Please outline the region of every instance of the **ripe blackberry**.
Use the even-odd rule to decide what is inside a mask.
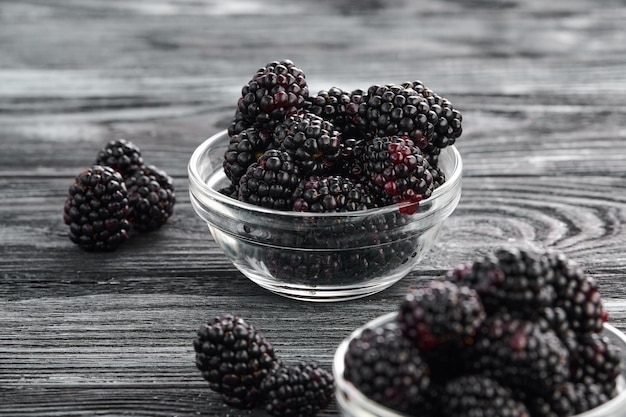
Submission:
[[[367,144],[363,156],[363,171],[368,178],[372,189],[381,205],[387,205],[406,202],[416,203],[431,196],[433,188],[433,178],[430,172],[428,163],[423,157],[421,152],[410,138],[397,136],[386,136],[375,138]]]
[[[199,327],[197,338],[193,342],[193,346],[196,353],[196,365],[213,391],[220,393],[224,402],[236,408],[249,409],[262,405],[261,383],[272,370],[280,365],[275,355],[273,347],[254,326],[250,325],[240,317],[226,314],[215,318]]]
[[[579,383],[569,381],[558,385],[551,390],[530,396],[521,396],[529,409],[533,417],[569,417],[583,413],[604,403],[610,399],[602,392],[600,387],[594,384]]]
[[[245,173],[248,167],[253,163],[267,150],[272,148],[273,139],[271,132],[267,131],[260,131],[254,128],[247,128],[230,138],[228,147],[224,155],[223,167],[226,175],[234,185],[238,185],[240,179]]]
[[[364,134],[358,127],[356,120],[358,114],[359,106],[365,96],[365,92],[358,89],[350,92],[337,87],[333,87],[327,90],[321,90],[314,96],[308,97],[308,105],[306,110],[332,123],[335,127],[345,137],[360,137]]]
[[[280,210],[291,210],[294,200],[295,191],[301,180],[298,166],[294,162],[290,154],[279,150],[272,149],[265,152],[256,162],[252,164],[241,178],[239,184],[238,199],[259,206]]]
[[[242,113],[237,109],[229,124],[227,128],[227,133],[231,138],[237,135],[243,131],[247,129],[252,127],[252,123],[248,122]]]
[[[314,175],[309,177],[302,179],[295,192],[294,197],[293,210],[304,212],[339,212],[364,210],[375,206],[371,199],[367,187],[340,176],[320,176]]]
[[[460,266],[448,272],[448,279],[461,285],[469,286],[478,292],[488,314],[496,313],[503,310],[523,318],[534,319],[538,312],[544,308],[553,306],[556,299],[556,292],[553,285],[555,278],[555,273],[547,257],[529,251],[513,248],[503,248],[476,260],[470,264]]]
[[[613,398],[616,394],[616,384],[620,371],[621,360],[619,354],[619,350],[611,343],[609,339],[596,333],[588,333],[579,337],[577,348],[571,355],[570,367],[572,374],[572,380],[580,383],[584,385],[593,385],[597,386],[601,393],[608,398]]]
[[[367,329],[358,337],[351,340],[345,356],[344,378],[350,382],[366,396],[370,399],[378,403],[401,412],[412,413],[425,402],[426,394],[430,387],[430,371],[416,347],[407,339],[403,335],[398,327],[382,327],[374,329]]]
[[[367,90],[366,99],[360,103],[358,116],[359,128],[376,136],[406,136],[414,142],[416,146],[431,153],[438,153],[438,148],[429,142],[435,131],[435,125],[440,120],[435,112],[431,110],[427,99],[420,95],[413,89],[397,85],[389,84],[384,86],[374,85]]]
[[[332,123],[325,120],[311,113],[300,113],[289,117],[275,129],[274,134],[277,141],[281,145],[281,149],[291,154],[303,173],[314,174],[328,173],[339,158],[342,148],[341,136]]]
[[[398,323],[404,336],[413,341],[422,352],[444,348],[448,346],[454,349],[461,349],[466,344],[471,344],[474,337],[485,316],[484,308],[476,291],[468,287],[460,286],[448,281],[433,281],[428,286],[409,292],[399,306]]]
[[[545,331],[535,322],[513,318],[506,314],[489,316],[484,320],[478,332],[471,350],[471,359],[468,363],[472,370],[489,376],[516,389],[534,393],[547,392],[570,378],[569,363],[570,356],[565,346],[555,333],[550,330]]]
[[[485,417],[530,417],[530,413],[525,405],[514,397],[513,393],[509,388],[490,378],[483,375],[474,375],[470,374],[457,377],[446,382],[438,392],[438,402],[442,416],[468,417],[480,416]]]
[[[460,112],[456,110],[448,99],[441,97],[428,88],[420,81],[416,81],[403,83],[403,87],[412,89],[427,100],[431,110],[438,116],[438,120],[434,125],[434,129],[431,140],[432,145],[439,149],[454,144],[457,138],[461,136],[462,132],[462,116]]]
[[[130,208],[127,190],[122,175],[111,167],[96,165],[81,172],[74,180],[68,191],[68,195],[64,205],[64,223],[70,226],[69,237],[72,242],[87,250],[110,250],[114,249],[127,240],[130,227],[128,216]]]
[[[265,67],[259,68],[248,83],[242,89],[242,93],[237,105],[237,111],[234,118],[240,118],[243,123],[260,130],[272,130],[278,124],[285,120],[289,115],[297,113],[304,108],[309,92],[304,73],[290,60],[269,62]],[[233,133],[238,129],[232,128]],[[235,119],[233,123],[238,123]]]
[[[144,166],[144,161],[139,148],[133,143],[125,139],[110,141],[104,148],[100,150],[96,158],[95,165],[109,166],[121,173],[124,178],[125,178]]]
[[[278,417],[288,416],[299,417],[308,417],[313,416],[328,406],[334,395],[334,379],[331,373],[327,372],[316,364],[299,363],[295,365],[288,366],[284,365],[274,369],[261,381],[261,388],[264,398],[266,411],[271,415]]]
[[[141,231],[147,231],[156,230],[166,223],[173,213],[174,206],[176,201],[173,179],[164,171],[152,165],[148,165],[130,175],[125,181],[128,192],[128,198],[131,209],[129,213],[129,220],[135,228]]]
[[[576,263],[562,254],[553,253],[548,255],[550,263],[555,273],[554,285],[556,292],[556,298],[555,305],[563,309],[566,313],[569,324],[572,330],[577,333],[600,332],[609,315],[603,305],[602,299],[597,284],[593,278],[586,275]]]

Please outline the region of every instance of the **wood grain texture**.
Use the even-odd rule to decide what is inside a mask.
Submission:
[[[626,50],[626,3],[618,0],[445,1],[371,0],[356,3],[349,1],[151,0],[2,0],[0,10],[0,416],[187,416],[196,415],[263,416],[264,412],[231,410],[209,391],[195,367],[191,342],[200,323],[222,312],[237,312],[263,330],[285,361],[314,360],[329,368],[335,348],[356,326],[393,309],[409,288],[429,281],[450,268],[503,245],[559,249],[574,259],[599,282],[613,324],[626,331]],[[189,204],[186,166],[191,153],[206,137],[228,126],[241,87],[261,64],[281,58],[291,58],[306,74],[312,92],[336,85],[348,89],[418,79],[453,102],[464,114],[464,133],[457,144],[464,161],[463,196],[457,210],[444,226],[437,245],[420,266],[389,290],[364,299],[336,304],[301,303],[267,293],[245,278],[224,257]],[[178,199],[174,217],[158,232],[137,236],[117,251],[107,254],[83,253],[68,240],[62,218],[63,201],[72,178],[94,160],[96,152],[109,140],[125,137],[141,147],[145,158],[174,176]],[[334,404],[323,415],[337,415]]]

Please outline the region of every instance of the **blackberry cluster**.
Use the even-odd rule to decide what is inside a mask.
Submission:
[[[299,170],[300,181],[311,175],[326,176],[339,176],[360,184],[361,188],[370,192],[371,204],[362,205],[360,209],[375,208],[399,203],[406,215],[415,212],[420,201],[429,197],[435,189],[446,181],[438,162],[441,149],[453,144],[462,132],[462,118],[460,113],[452,107],[450,101],[437,95],[418,81],[400,84],[374,85],[365,90],[357,89],[350,91],[335,86],[310,96],[304,73],[290,60],[271,62],[258,70],[243,88],[235,113],[228,127],[229,145],[224,156],[224,171],[230,183],[220,191],[227,195],[247,202],[281,210],[301,211],[301,207],[283,203],[296,200],[284,194],[295,189],[285,190],[276,197],[264,193],[266,188],[253,189],[249,187],[249,171],[257,169],[255,165],[266,151],[275,150],[288,153]],[[325,212],[341,211],[344,207],[331,205],[325,208]]]
[[[575,263],[562,254],[551,252],[538,253],[517,249],[501,249],[496,252],[450,270],[443,279],[433,281],[425,287],[409,292],[399,306],[395,322],[382,329],[371,329],[353,341],[346,354],[344,377],[370,398],[384,405],[412,415],[420,415],[425,410],[439,410],[439,417],[464,415],[499,416],[568,417],[592,409],[616,396],[621,364],[620,351],[600,333],[607,318],[597,286]],[[394,351],[400,343],[410,345],[412,360],[419,360],[429,371],[429,384],[424,392],[419,382],[406,388],[414,400],[416,391],[420,391],[418,403],[410,403],[400,394],[398,403],[391,403],[371,393],[371,381],[380,381],[385,385],[375,387],[377,392],[396,392],[395,380],[407,381],[402,372],[390,365],[380,368],[375,365],[375,360],[355,362],[354,356],[361,358],[379,357],[383,352]],[[363,336],[383,332],[394,335],[403,342]]]
[[[360,183],[356,183],[347,178],[339,176],[321,176],[313,175],[301,180],[295,192],[293,206],[293,210],[304,212],[323,212],[336,211],[340,212],[349,211],[356,211],[369,208],[374,206],[370,196],[369,190]]]
[[[259,330],[237,315],[223,314],[200,326],[193,344],[197,366],[203,377],[209,384],[209,388],[220,395],[223,401],[234,408],[245,409],[265,408],[269,414],[277,417],[288,416],[313,416],[328,406],[332,399],[334,390],[334,380],[332,374],[313,363],[300,362],[294,365],[288,365],[279,360],[272,345]]]
[[[164,224],[172,214],[176,200],[173,179],[163,171],[152,165],[146,165],[140,150],[134,143],[124,139],[118,139],[110,142],[97,153],[94,165],[80,173],[69,188],[64,207],[64,222],[70,227],[69,236],[70,240],[86,250],[113,250],[129,239],[131,227],[139,231],[156,230]]]

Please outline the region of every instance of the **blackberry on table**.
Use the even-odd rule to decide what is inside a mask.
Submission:
[[[148,165],[137,171],[128,177],[125,182],[127,187],[130,207],[129,220],[135,228],[141,231],[147,231],[156,230],[166,223],[173,213],[176,200],[174,184],[173,179],[164,171],[152,165]]]
[[[271,132],[267,131],[260,131],[254,128],[247,128],[235,135],[231,136],[228,147],[224,155],[223,168],[227,177],[233,185],[238,185],[240,179],[245,173],[248,167],[254,163],[265,151],[273,147],[273,137]]]
[[[144,166],[144,161],[139,147],[130,141],[123,139],[117,139],[109,142],[104,148],[100,150],[96,158],[95,165],[109,166],[121,173],[122,177],[125,178]]]
[[[432,194],[433,179],[429,169],[429,165],[422,155],[422,153],[412,140],[403,136],[385,136],[375,138],[367,144],[363,156],[363,170],[381,205],[386,205],[405,202],[416,203],[427,198]]]
[[[478,374],[469,374],[454,378],[444,383],[438,391],[437,399],[442,416],[467,417],[530,417],[530,413],[525,405],[515,398],[511,389],[488,377]]]
[[[260,130],[273,130],[276,125],[284,121],[289,115],[297,113],[304,108],[309,92],[304,73],[290,60],[273,61],[258,69],[249,82],[242,89],[241,96],[238,103],[231,130],[235,134],[238,129],[237,124],[248,127],[254,127]]]
[[[303,173],[314,174],[328,173],[332,170],[335,162],[339,160],[342,149],[341,136],[332,123],[325,120],[311,113],[300,113],[289,117],[275,129],[274,134],[277,141],[280,145],[280,149],[290,153],[293,157],[295,163],[299,165]]]
[[[339,176],[322,176],[312,175],[312,176],[302,179],[295,192],[293,207],[293,211],[310,212],[338,212],[363,210],[374,207],[374,203],[369,195],[369,190],[361,184],[353,182],[350,179]]]
[[[344,378],[352,384],[371,400],[388,407],[402,412],[409,413],[420,407],[426,400],[426,394],[431,386],[430,375],[430,370],[422,358],[418,349],[407,339],[403,336],[399,328],[389,327],[382,327],[374,329],[367,329],[358,337],[350,341],[345,357]]]
[[[80,173],[74,180],[68,191],[64,206],[64,223],[70,226],[69,237],[71,241],[86,250],[111,250],[116,248],[129,238],[130,223],[128,217],[130,209],[127,189],[121,174],[109,166],[94,165]]]
[[[257,161],[252,164],[241,178],[239,184],[238,199],[252,204],[278,210],[291,210],[294,200],[295,191],[301,180],[299,168],[289,153],[274,149],[270,149],[260,156]]]
[[[265,409],[270,415],[278,417],[311,417],[327,407],[334,396],[334,379],[332,375],[316,364],[302,362],[294,365],[283,365],[272,370],[261,382],[261,389],[265,404]]]
[[[236,315],[225,314],[213,319],[199,328],[197,337],[193,342],[193,346],[196,353],[196,365],[212,390],[220,394],[225,403],[237,408],[250,409],[261,405],[263,401],[261,389],[261,383],[273,369],[281,365],[275,355],[273,347],[257,329]]]

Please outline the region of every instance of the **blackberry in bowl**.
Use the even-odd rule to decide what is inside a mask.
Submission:
[[[337,403],[342,415],[347,417],[366,416],[396,417],[409,416],[451,417],[466,416],[565,417],[626,417],[626,334],[610,324],[600,298],[594,296],[594,309],[589,308],[584,298],[562,290],[564,284],[586,282],[587,294],[597,294],[597,283],[563,255],[548,253],[532,254],[526,251],[503,249],[496,254],[450,270],[448,274],[408,293],[395,310],[362,325],[341,342],[335,353],[333,364]],[[540,313],[505,299],[495,300],[486,285],[497,275],[498,286],[526,283],[539,272],[542,267],[540,274],[548,278],[544,285],[554,290],[555,296]],[[588,316],[595,316],[594,310],[603,312],[599,326],[584,328],[577,326],[580,317],[559,314],[565,299],[586,307]],[[476,275],[469,281],[457,280],[462,270]],[[491,273],[482,273],[487,262]],[[527,302],[533,304],[532,295]]]
[[[196,212],[207,224],[213,238],[236,267],[253,282],[275,293],[292,298],[311,301],[341,301],[370,295],[389,287],[409,273],[432,247],[443,223],[455,210],[461,195],[462,162],[460,154],[454,146],[444,147],[437,156],[437,175],[445,174],[445,181],[435,189],[429,188],[421,195],[414,191],[425,187],[408,177],[397,182],[409,198],[384,205],[372,204],[370,198],[382,199],[356,183],[360,173],[353,173],[352,178],[321,178],[317,169],[310,173],[297,155],[276,148],[257,153],[256,160],[239,179],[238,187],[234,187],[224,170],[224,156],[232,142],[232,136],[223,131],[210,137],[197,147],[190,158],[188,169],[191,202]],[[335,166],[344,166],[350,162],[337,162],[337,158],[348,153],[348,160],[358,159],[352,150],[340,149],[332,154]],[[317,131],[308,134],[320,143],[326,143]],[[426,171],[423,177],[432,182],[433,175]],[[411,161],[415,159],[410,150],[405,150]],[[378,193],[396,188],[388,186]],[[322,155],[322,151],[306,155]],[[397,148],[396,139],[390,141]],[[382,169],[392,169],[381,164]]]

